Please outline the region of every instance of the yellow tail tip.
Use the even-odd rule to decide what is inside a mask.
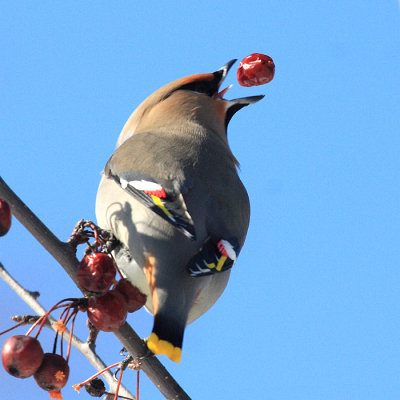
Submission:
[[[174,345],[165,340],[160,340],[158,336],[153,331],[149,337],[147,341],[147,345],[150,350],[155,354],[160,355],[158,354],[163,354],[169,357],[173,361],[178,363],[181,359],[182,352],[181,348],[173,346]]]

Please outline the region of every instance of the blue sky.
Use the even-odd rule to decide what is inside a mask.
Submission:
[[[269,54],[277,64],[274,81],[262,87],[244,88],[237,85],[234,67],[225,82],[235,84],[225,97],[232,98],[265,93],[264,100],[239,112],[230,123],[229,142],[241,165],[241,176],[251,198],[252,214],[248,238],[225,293],[212,310],[186,330],[181,364],[160,359],[193,399],[269,399],[273,400],[394,399],[400,398],[399,291],[399,194],[400,14],[398,1],[340,1],[332,2],[272,0],[263,2],[207,1],[197,2],[178,1],[58,2],[12,1],[0,5],[0,140],[1,146],[0,175],[60,239],[66,240],[79,218],[94,219],[94,202],[101,171],[114,148],[120,130],[135,107],[150,93],[167,83],[185,75],[214,71],[229,60],[257,52]],[[0,260],[25,287],[43,292],[40,300],[47,308],[61,298],[80,295],[65,273],[16,220],[9,234],[0,240]],[[11,378],[0,371],[0,398],[40,400],[47,397],[31,379],[22,381]],[[0,327],[10,327],[8,315],[30,313],[28,309],[4,283],[0,282]],[[70,383],[63,393],[66,399],[78,398],[70,387],[95,372],[75,351],[72,358]],[[108,364],[117,361],[120,346],[112,334],[102,334],[98,349]],[[131,316],[129,321],[142,337],[149,335],[153,319],[143,310]],[[157,400],[163,398],[143,374],[140,398]],[[44,350],[51,351],[52,334],[43,334]],[[135,391],[135,377],[127,374],[124,383]]]

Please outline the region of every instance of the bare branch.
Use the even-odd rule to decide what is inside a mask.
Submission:
[[[0,177],[0,198],[4,199],[9,205],[13,214],[31,233],[42,245],[59,263],[77,285],[76,272],[79,263],[72,246],[59,240],[36,216],[7,185],[4,180]],[[163,366],[156,357],[151,357],[143,360],[142,369],[150,379],[167,399],[184,400],[190,400],[190,398]],[[138,358],[148,353],[147,347],[143,341],[127,322],[117,331],[114,333],[126,349],[134,358]]]

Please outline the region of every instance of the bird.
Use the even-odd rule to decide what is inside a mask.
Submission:
[[[227,130],[230,120],[237,111],[262,99],[263,95],[228,100],[223,97],[229,88],[219,90],[235,58],[213,73],[201,73],[181,78],[165,85],[146,98],[135,110],[125,124],[118,139],[116,148],[103,170],[96,200],[96,216],[99,226],[112,232],[119,244],[114,251],[114,257],[123,275],[147,296],[145,307],[154,317],[152,331],[146,342],[149,350],[156,355],[163,354],[173,361],[180,362],[185,327],[205,313],[219,298],[226,287],[232,267],[238,257],[245,240],[250,220],[250,206],[248,194],[238,175],[239,164],[228,145]]]

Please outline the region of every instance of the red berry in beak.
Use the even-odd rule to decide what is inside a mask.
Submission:
[[[253,53],[243,59],[240,63],[237,73],[237,79],[240,85],[248,87],[261,85],[265,84],[269,82],[273,79],[275,71],[275,66],[272,58],[266,55],[259,53]]]

